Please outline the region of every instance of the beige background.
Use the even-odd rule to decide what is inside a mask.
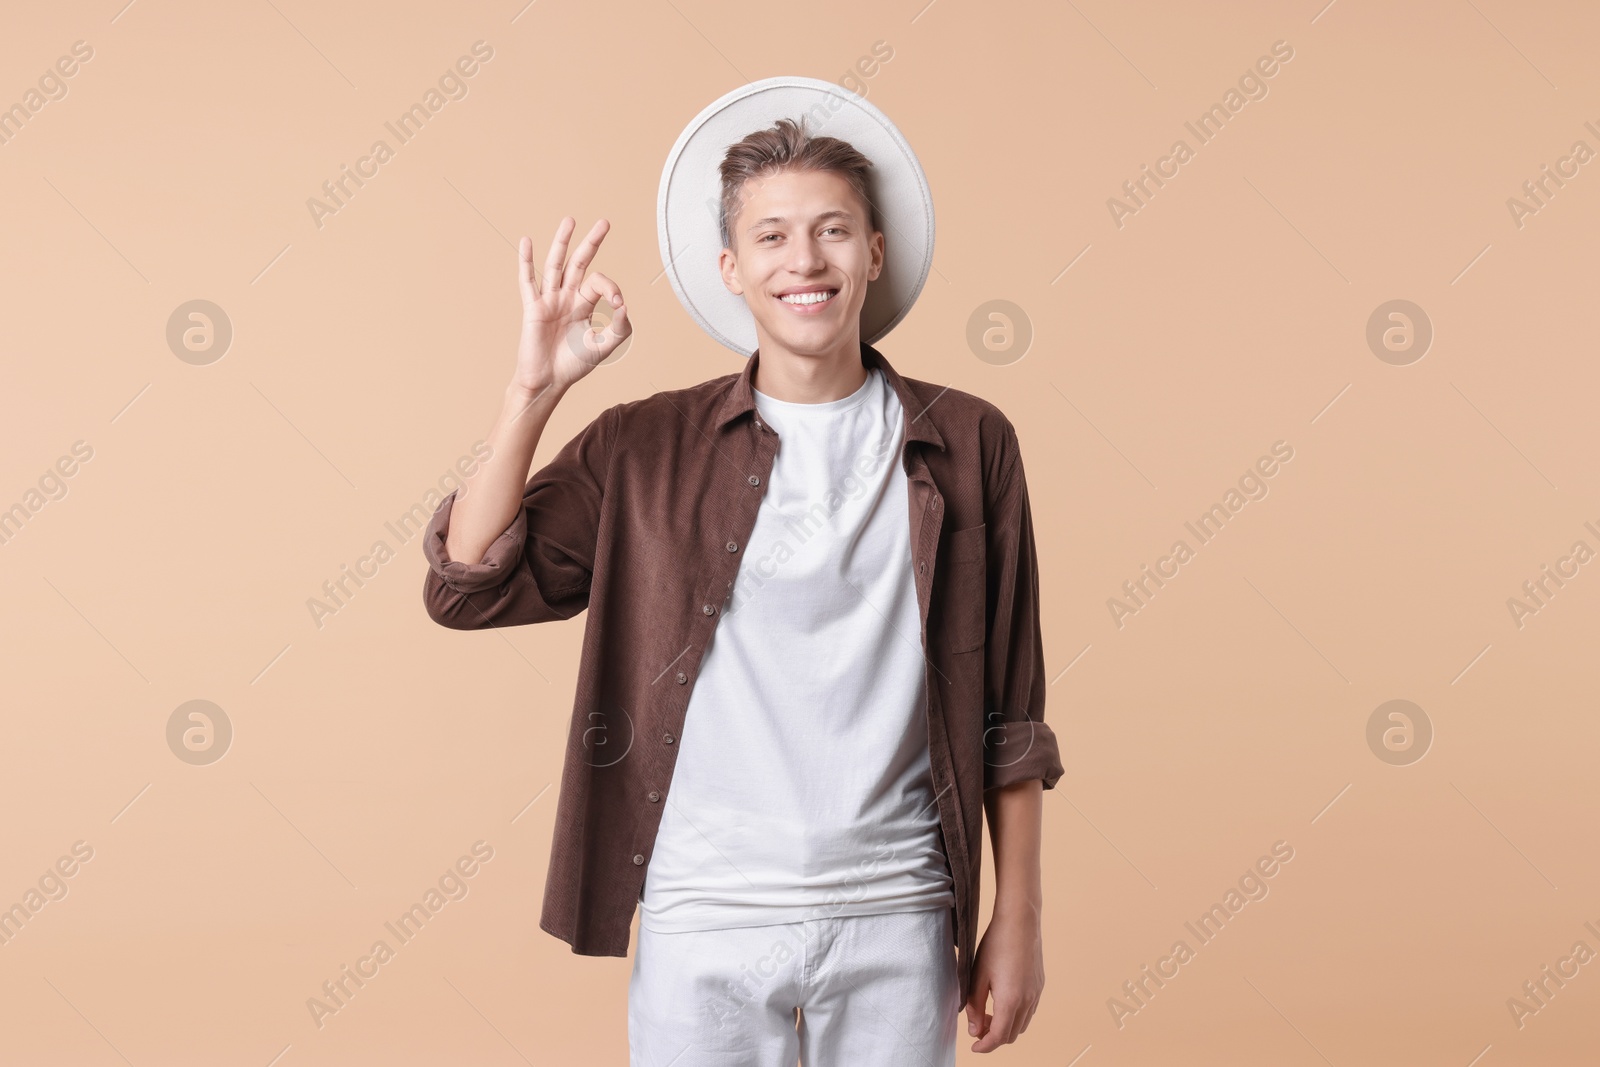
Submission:
[[[897,121],[924,163],[938,206],[937,262],[919,305],[880,346],[903,373],[991,398],[1020,428],[1040,545],[1050,699],[1067,774],[1045,800],[1047,990],[1029,1033],[994,1058],[1025,1064],[1571,1064],[1594,1059],[1600,964],[1592,961],[1519,1028],[1506,1001],[1600,928],[1595,644],[1600,563],[1590,562],[1519,629],[1506,602],[1580,540],[1600,550],[1593,312],[1600,164],[1591,162],[1519,228],[1506,202],[1600,125],[1595,8],[1574,2],[1113,4],[813,3],[794,10],[724,2],[358,4],[109,2],[10,6],[0,36],[0,104],[18,101],[80,39],[94,54],[1,150],[4,378],[0,507],[11,507],[80,439],[94,454],[0,551],[5,677],[0,906],[19,901],[78,840],[94,854],[0,952],[0,1062],[15,1064],[625,1063],[628,960],[578,957],[536,926],[582,622],[461,635],[425,617],[420,547],[386,531],[486,432],[511,365],[518,310],[512,241],[529,232],[541,255],[561,214],[614,223],[597,265],[623,286],[637,329],[628,353],[574,390],[549,426],[540,463],[607,405],[739,370],[739,358],[700,335],[660,276],[654,206],[661,162],[685,122],[724,91],[776,73],[848,78]],[[495,852],[448,906],[319,1030],[305,1004],[477,840]],[[320,230],[305,205],[479,39],[494,58]],[[168,316],[193,298],[224,308],[235,336],[220,361],[191,366],[167,347]],[[1389,699],[1415,701],[1435,731],[1425,759],[1397,767],[1368,747],[1367,720]],[[224,759],[195,767],[167,747],[168,718],[194,698],[220,705],[235,731]],[[1421,360],[1392,366],[1367,346],[1368,317],[1396,298],[1420,305],[1435,333]],[[1210,945],[1184,930],[1279,840],[1295,854]],[[1184,530],[1281,439],[1295,453],[1209,545]],[[1035,333],[1029,350],[988,363],[967,346],[968,317],[996,298],[1019,306]],[[1207,145],[1185,129],[1280,40],[1294,55]],[[1106,603],[1181,537],[1198,551],[1121,629]],[[1106,203],[1181,137],[1195,156],[1119,229]],[[1196,955],[1120,1029],[1107,1003],[1182,937]],[[319,629],[306,602],[383,538],[397,554]]]

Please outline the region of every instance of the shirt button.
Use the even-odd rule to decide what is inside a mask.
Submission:
[[[708,616],[714,615],[716,610],[713,604],[704,604],[702,609],[704,614]]]
[[[660,796],[660,792],[652,790],[648,793],[648,798],[651,803],[659,802]]]
[[[635,854],[632,859],[633,863],[636,865],[642,865],[644,862],[644,857],[640,854]]]
[[[926,573],[926,564],[925,560],[919,562],[919,573]]]
[[[687,676],[685,672],[679,671],[676,675],[675,679],[678,684],[685,684],[687,680]]]
[[[759,486],[760,482],[759,476],[753,474],[748,477],[748,483],[752,486]]]
[[[668,733],[664,735],[664,743],[669,745],[674,743],[674,738],[672,734]]]
[[[726,545],[726,548],[728,552],[732,553],[737,551],[737,546],[736,542],[730,540]]]

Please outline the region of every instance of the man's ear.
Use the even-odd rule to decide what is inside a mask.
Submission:
[[[719,255],[719,271],[725,286],[730,292],[736,295],[743,295],[742,285],[738,281],[735,274],[736,258],[731,250],[724,248]]]
[[[885,257],[885,239],[882,231],[873,231],[869,240],[871,249],[872,261],[868,277],[869,282],[877,279],[881,273]]]

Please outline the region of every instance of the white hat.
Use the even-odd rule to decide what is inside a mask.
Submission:
[[[721,196],[720,166],[728,148],[752,133],[772,127],[779,118],[806,119],[806,132],[836,137],[849,143],[873,163],[867,186],[886,243],[881,275],[869,284],[861,315],[861,340],[872,345],[904,318],[920,292],[931,267],[935,228],[931,192],[919,162],[899,130],[878,108],[840,85],[808,77],[784,76],[753,82],[724,95],[700,112],[682,132],[665,161],[658,196],[658,237],[667,277],[690,316],[717,341],[748,357],[758,345],[754,319],[743,297],[728,291],[722,280],[717,259],[723,245],[718,219]]]

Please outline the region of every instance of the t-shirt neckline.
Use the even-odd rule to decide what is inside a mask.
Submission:
[[[751,387],[759,405],[786,414],[791,413],[804,416],[828,416],[842,413],[864,402],[873,391],[875,382],[881,379],[881,373],[876,367],[867,368],[866,378],[860,387],[851,394],[831,401],[808,403],[780,400]]]

